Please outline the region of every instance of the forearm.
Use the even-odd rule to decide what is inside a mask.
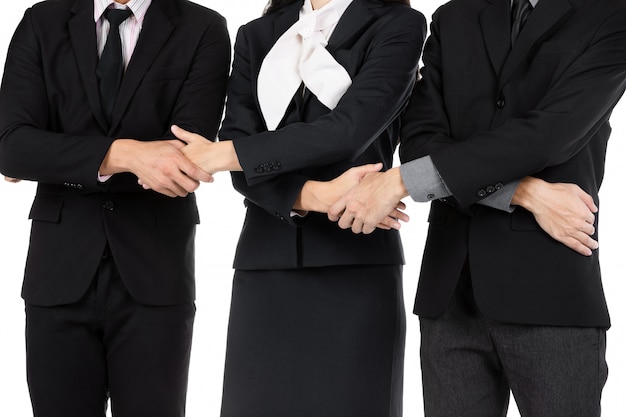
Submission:
[[[29,126],[19,126],[12,124],[3,128],[4,132],[0,138],[0,172],[11,177],[36,181],[44,183],[55,184],[75,183],[80,184],[86,189],[97,189],[97,176],[98,170],[114,138],[103,136],[81,136],[51,132]]]

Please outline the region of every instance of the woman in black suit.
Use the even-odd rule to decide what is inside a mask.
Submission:
[[[173,127],[174,134],[189,144],[184,152],[209,173],[230,169],[235,188],[244,195],[247,212],[234,261],[235,271],[228,337],[222,411],[222,417],[270,416],[275,417],[368,417],[400,416],[402,412],[402,384],[405,320],[401,276],[403,257],[397,219],[407,217],[397,209],[371,235],[357,235],[340,229],[324,215],[327,207],[368,172],[391,167],[398,139],[399,117],[412,90],[425,33],[425,19],[404,0],[288,0],[270,2],[263,16],[238,30],[225,119],[220,134],[222,141],[205,146],[198,136]]]

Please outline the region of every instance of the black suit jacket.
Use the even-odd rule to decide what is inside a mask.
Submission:
[[[609,319],[601,282],[598,251],[585,258],[554,240],[541,230],[531,213],[519,207],[511,214],[473,204],[498,190],[502,184],[530,175],[549,181],[578,184],[598,202],[598,191],[604,174],[604,160],[610,129],[608,118],[626,86],[626,3],[621,0],[541,0],[531,14],[514,46],[510,46],[510,2],[506,0],[455,0],[441,7],[433,17],[432,33],[424,52],[423,81],[417,86],[405,116],[400,155],[404,162],[428,154],[456,199],[433,202],[430,215],[430,227],[424,255],[415,311],[427,317],[436,317],[445,311],[464,263],[468,260],[477,303],[487,317],[508,322],[550,325],[609,326]]]
[[[114,138],[149,140],[171,137],[169,125],[176,123],[209,137],[216,135],[222,110],[230,57],[229,41],[224,19],[214,12],[184,0],[154,0],[147,12],[140,37],[125,75],[114,110],[111,126],[107,126],[101,107],[95,70],[98,61],[92,0],[60,0],[43,2],[27,10],[9,48],[0,96],[0,171],[7,176],[38,181],[38,188],[30,215],[33,222],[22,297],[34,305],[53,305],[70,303],[80,298],[92,281],[107,241],[124,284],[135,299],[143,303],[160,305],[187,302],[194,299],[194,263],[193,242],[198,213],[194,196],[172,199],[142,189],[132,174],[116,175],[104,185],[96,181],[99,166]]]
[[[309,179],[326,180],[336,177],[350,167],[367,163],[383,162],[386,168],[391,166],[399,130],[399,115],[405,105],[414,83],[418,60],[425,35],[425,20],[421,14],[405,5],[386,5],[372,0],[355,0],[347,9],[331,36],[327,49],[351,76],[353,83],[332,112],[307,91],[303,97],[297,93],[277,131],[268,132],[260,111],[256,94],[256,85],[259,68],[265,56],[280,36],[298,20],[301,1],[247,24],[240,29],[235,47],[235,55],[228,93],[226,115],[219,138],[233,140],[244,173],[233,173],[234,187],[245,196],[248,209],[235,260],[235,267],[239,269],[273,269],[356,264],[399,264],[403,262],[401,243],[396,231],[378,231],[368,237],[341,230],[322,213],[310,213],[305,219],[295,220],[290,217],[290,212],[305,181]]]

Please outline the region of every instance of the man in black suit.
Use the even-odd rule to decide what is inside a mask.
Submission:
[[[439,9],[433,17],[432,32],[425,48],[423,78],[417,85],[403,120],[401,167],[368,177],[329,211],[342,227],[368,234],[400,199],[410,194],[415,201],[432,201],[415,311],[420,317],[422,336],[421,352],[426,416],[505,416],[511,390],[523,416],[599,416],[600,396],[607,374],[605,358],[605,331],[610,325],[600,274],[596,224],[599,188],[602,181],[607,141],[610,133],[609,116],[626,88],[626,3],[621,0],[453,0]]]
[[[109,394],[114,416],[183,416],[194,314],[194,234],[199,215],[192,192],[201,180],[211,179],[184,157],[177,142],[168,129],[173,122],[215,138],[222,111],[230,58],[230,45],[224,19],[219,14],[185,0],[101,0],[59,0],[40,3],[27,10],[10,44],[0,96],[0,172],[10,177],[39,182],[30,217],[33,221],[23,289],[26,304],[28,381],[35,416],[103,416]],[[147,186],[173,198],[140,187],[138,178]]]

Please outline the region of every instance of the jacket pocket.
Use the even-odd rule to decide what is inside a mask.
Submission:
[[[541,228],[534,218],[533,214],[526,210],[521,208],[522,207],[517,207],[511,215],[511,229],[515,231],[537,231],[542,230]]]
[[[53,223],[59,223],[61,220],[61,212],[64,204],[64,200],[60,198],[43,194],[38,194],[34,200],[29,215],[28,219]]]

